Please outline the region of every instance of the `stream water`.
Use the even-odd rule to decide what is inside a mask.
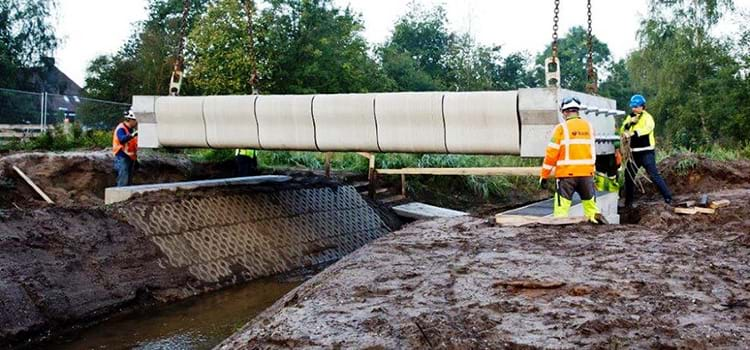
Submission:
[[[282,282],[271,280],[262,280],[201,296],[153,310],[135,312],[115,317],[83,331],[77,337],[46,346],[49,349],[73,350],[86,349],[142,349],[146,350],[165,349],[210,349],[232,334],[257,315],[289,291],[299,285],[302,281]]]

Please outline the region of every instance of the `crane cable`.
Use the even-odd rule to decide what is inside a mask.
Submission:
[[[257,61],[255,54],[254,44],[253,21],[253,16],[255,9],[254,4],[252,0],[240,0],[243,6],[247,17],[248,47],[250,61],[252,74],[248,82],[251,90],[251,94],[255,95],[259,94],[259,90],[257,86],[258,82]]]
[[[172,96],[179,96],[182,82],[184,66],[184,60],[183,53],[185,45],[188,16],[190,8],[190,0],[183,0],[183,8],[180,29],[178,46],[175,55],[175,60],[172,75],[170,82],[170,89],[169,94]]]

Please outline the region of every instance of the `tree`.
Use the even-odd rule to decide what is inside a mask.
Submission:
[[[88,66],[84,94],[90,97],[128,103],[134,94],[153,95],[168,95],[170,78],[179,41],[182,35],[182,22],[183,2],[179,0],[151,0],[148,7],[149,15],[148,19],[135,25],[133,34],[116,54],[96,57]],[[209,0],[190,0],[190,4],[186,26],[185,35],[189,33],[194,23],[203,13]],[[182,94],[190,94],[191,85],[189,81],[182,88]]]
[[[27,81],[23,76],[17,82],[19,68],[32,66],[38,64],[43,56],[50,56],[58,44],[58,40],[49,21],[52,11],[56,5],[55,0],[3,0],[0,4],[0,87],[17,87],[18,83]]]
[[[717,39],[709,35],[711,27],[716,24],[723,11],[731,8],[731,1],[678,1],[668,4],[653,0],[651,15],[643,23],[639,33],[640,48],[629,57],[627,64],[635,87],[649,98],[648,108],[655,116],[665,135],[677,145],[686,147],[705,146],[718,143],[730,145],[743,141],[749,131],[747,120],[748,103],[746,82],[742,79],[740,63],[733,57],[733,44],[729,41]]]
[[[560,85],[561,87],[577,91],[585,91],[588,80],[587,68],[588,56],[588,32],[582,27],[578,26],[570,29],[570,31],[558,40],[558,56],[560,63],[561,80]],[[599,76],[605,76],[609,73],[607,69],[612,62],[611,54],[608,45],[601,42],[595,35],[592,40],[593,44],[593,64]],[[537,66],[535,74],[536,78],[536,85],[542,86],[544,81],[544,60],[552,55],[552,48],[550,43],[542,53],[537,56],[536,63]]]
[[[443,90],[448,87],[448,53],[451,49],[451,45],[454,38],[447,28],[447,20],[445,10],[440,6],[430,9],[424,9],[412,1],[409,11],[396,22],[391,38],[378,51],[386,75],[394,82],[395,88],[399,91],[416,91]]]
[[[421,7],[416,3],[411,3],[409,11],[397,21],[392,36],[378,51],[384,72],[390,79],[395,90],[400,91],[424,91],[447,90],[453,91],[506,90],[528,86],[530,79],[526,69],[528,58],[520,53],[513,53],[504,57],[500,46],[486,46],[478,44],[468,33],[459,34],[449,31],[445,10],[441,7],[426,9]]]
[[[191,63],[190,79],[197,90],[204,94],[242,94],[250,92],[249,77],[253,74],[252,67],[252,59],[247,38],[248,25],[244,11],[238,0],[221,0],[210,5],[205,16],[201,18],[189,36],[188,59]]]
[[[623,59],[616,62],[613,62],[607,70],[609,73],[608,77],[600,84],[599,94],[605,97],[611,98],[615,100],[619,109],[627,110],[630,98],[634,93],[635,90],[631,81],[627,65],[625,60]]]
[[[386,82],[376,62],[367,54],[368,46],[361,34],[363,28],[361,19],[348,8],[340,9],[334,6],[332,0],[270,0],[258,19],[254,21],[258,25],[255,32],[257,40],[255,47],[260,80],[261,90],[270,93],[332,93],[382,91],[386,88]]]

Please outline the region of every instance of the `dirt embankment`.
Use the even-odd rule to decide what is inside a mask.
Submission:
[[[0,190],[3,194],[0,198],[0,209],[15,208],[36,208],[45,207],[46,203],[15,172],[12,167],[17,166],[27,175],[59,206],[92,207],[104,204],[104,196],[105,188],[114,186],[116,177],[113,167],[113,157],[107,150],[97,152],[77,152],[51,153],[39,152],[14,154],[0,158]],[[232,176],[233,167],[232,163],[193,163],[185,157],[146,153],[139,158],[140,167],[134,176],[134,184],[145,184],[193,180]]]
[[[186,271],[160,267],[157,260],[163,256],[156,246],[128,225],[113,219],[104,211],[97,209],[77,209],[50,208],[38,210],[5,212],[0,219],[0,301],[0,344],[20,344],[32,337],[44,336],[45,332],[82,324],[134,304],[144,304],[155,300],[163,302],[186,297],[181,295],[182,287],[193,280]]]
[[[698,163],[692,168],[695,175],[679,180],[663,167],[664,174],[673,185],[678,200],[692,199],[705,190],[713,199],[730,199],[732,204],[713,215],[678,216],[658,201],[641,202],[635,225],[504,228],[492,226],[477,218],[459,218],[414,223],[351,254],[293,291],[221,345],[223,349],[246,348],[414,348],[418,349],[623,348],[697,349],[746,348],[750,341],[750,187],[741,180],[745,164]]]
[[[687,195],[712,192],[725,189],[738,188],[750,188],[750,160],[724,161],[711,160],[703,156],[685,154],[667,158],[658,164],[660,172],[673,192],[678,195]],[[644,187],[649,195],[659,194],[654,186],[644,181]]]

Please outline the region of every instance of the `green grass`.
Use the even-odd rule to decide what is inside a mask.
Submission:
[[[38,150],[47,151],[65,151],[77,149],[99,149],[112,147],[112,136],[111,131],[101,130],[88,130],[84,131],[79,124],[72,125],[66,134],[62,128],[54,127],[49,129],[36,137],[22,140],[14,139],[0,143],[0,149],[10,151],[34,151]]]
[[[657,151],[657,162],[667,158],[675,156],[682,156],[686,155],[696,157],[704,157],[708,159],[719,161],[733,161],[745,159],[750,159],[750,141],[743,146],[735,148],[731,148],[718,145],[706,146],[693,149],[678,147],[672,147],[666,146]]]

